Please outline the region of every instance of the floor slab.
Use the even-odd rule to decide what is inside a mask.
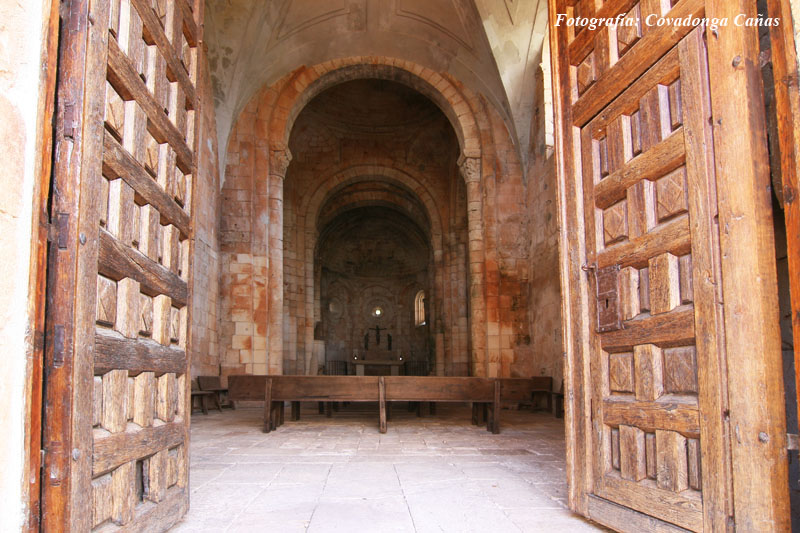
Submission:
[[[261,432],[262,409],[252,407],[193,415],[191,432],[190,511],[172,530],[176,532],[215,531],[223,532],[280,531],[320,533],[361,531],[378,532],[470,532],[600,531],[604,529],[571,513],[566,506],[564,422],[542,412],[503,410],[501,432],[498,436],[470,424],[470,409],[465,405],[439,405],[436,414],[419,418],[401,404],[394,407],[386,435],[378,433],[376,405],[360,404],[341,406],[331,419],[319,414],[315,405],[304,405],[300,421],[289,421],[269,435]]]

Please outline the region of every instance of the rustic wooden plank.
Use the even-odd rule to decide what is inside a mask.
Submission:
[[[777,281],[766,125],[763,106],[754,106],[744,114],[736,103],[742,101],[763,102],[762,76],[759,67],[759,47],[758,28],[732,25],[707,41],[713,121],[720,246],[724,252],[721,257],[725,331],[725,347],[728,365],[728,395],[731,432],[737,436],[731,439],[734,506],[738,528],[757,530],[789,530],[789,499],[786,483],[787,478],[785,409],[778,309]],[[712,17],[757,16],[754,2],[709,0],[706,11]]]
[[[183,420],[133,431],[129,430],[108,436],[95,438],[92,470],[95,477],[103,474],[125,463],[154,454],[159,450],[176,446],[184,441],[184,431]]]
[[[639,292],[639,283],[640,281],[639,270],[633,267],[627,267],[620,270],[619,277],[619,293],[618,304],[621,309],[621,316],[622,320],[628,320],[634,318],[641,312]]]
[[[596,496],[589,496],[588,517],[597,522],[621,532],[638,533],[644,531],[656,533],[686,533],[687,530],[656,518],[648,514],[637,512]]]
[[[149,4],[149,0],[131,0],[139,13],[143,23],[143,33],[146,41],[155,43],[166,60],[168,67],[168,76],[171,81],[177,81],[186,95],[187,104],[190,102],[190,108],[194,108],[196,100],[195,89],[187,71],[183,66],[172,45],[169,41],[156,16]]]
[[[264,398],[264,424],[263,431],[268,434],[273,428],[273,421],[272,417],[273,413],[273,398],[272,394],[273,388],[273,380],[269,377],[264,377],[264,392],[262,397]],[[236,383],[236,380],[232,381],[230,380],[235,376],[229,376],[229,391],[239,390]],[[231,399],[238,399],[233,396],[231,396]]]
[[[132,371],[147,371],[159,373],[168,372],[183,372],[186,365],[186,355],[184,351],[176,348],[166,347],[147,339],[127,339],[112,331],[102,328],[97,328],[95,335],[95,374],[102,374],[112,369],[126,369]]]
[[[286,379],[290,376],[273,376],[272,395],[274,401],[289,401],[296,400],[315,401],[319,400],[328,401],[378,401],[378,376],[291,376],[292,379]],[[387,400],[390,399],[388,395],[389,387],[387,382]],[[313,391],[309,395],[308,391]]]
[[[656,223],[655,211],[653,207],[655,202],[654,193],[655,188],[654,184],[646,180],[640,180],[632,185],[627,189],[626,200],[631,238],[637,238],[647,233]]]
[[[384,376],[380,376],[378,380],[379,394],[379,429],[380,433],[387,433],[386,407],[386,385]]]
[[[23,497],[26,502],[26,522],[22,529],[27,533],[35,533],[41,530],[43,462],[42,454],[43,436],[43,366],[45,355],[45,344],[35,340],[45,338],[47,298],[48,226],[49,218],[48,213],[53,164],[54,133],[59,47],[60,3],[52,2],[48,11],[43,11],[43,19],[47,21],[43,32],[39,119],[36,132],[38,161],[35,184],[33,190],[31,260],[31,273],[28,279],[28,305],[30,320],[28,334],[33,341],[28,351],[28,369],[24,386],[26,391],[28,415],[26,423],[25,447],[26,485]]]
[[[181,232],[184,237],[189,236],[190,226],[190,218],[186,213],[150,176],[140,163],[129,154],[108,132],[104,137],[104,148],[103,161],[104,173],[110,177],[121,177],[147,204],[151,205],[159,212],[162,225],[174,224]]]
[[[671,399],[663,399],[657,402],[646,402],[618,399],[606,399],[602,403],[604,423],[613,425],[628,424],[650,432],[660,429],[668,429],[696,436],[700,433],[699,417],[696,405],[678,402]]]
[[[664,360],[664,389],[666,393],[679,394],[697,394],[698,390],[696,349],[695,346],[683,346],[685,347],[670,348],[663,350]]]
[[[162,249],[162,265],[173,273],[179,276],[179,249],[180,245],[179,236],[179,232],[175,226],[170,225],[161,227],[161,232],[160,241]]]
[[[552,377],[546,376],[535,376],[531,378],[498,378],[501,382],[501,401],[503,404],[510,403],[531,402],[534,392],[552,392]]]
[[[151,502],[145,502],[137,507],[135,518],[128,524],[115,530],[124,533],[158,533],[167,530],[178,522],[189,508],[189,497],[185,488],[175,487],[168,491],[164,499],[158,504]]]
[[[193,13],[186,0],[178,0],[176,1],[182,12],[183,32],[188,42],[189,46],[195,47],[198,46],[199,41],[197,24],[195,22]]]
[[[647,473],[647,477],[654,480],[656,479],[657,473],[656,468],[657,464],[655,446],[655,433],[646,433],[646,453]]]
[[[96,323],[110,327],[114,326],[116,319],[117,295],[117,287],[114,281],[98,275],[97,286],[97,302]]]
[[[694,340],[694,312],[692,306],[682,306],[673,311],[653,316],[645,316],[623,322],[624,327],[620,330],[608,332],[601,335],[603,349],[607,351],[623,351],[632,350],[633,346],[645,340],[660,347],[668,347],[689,344]]]
[[[700,443],[698,439],[687,439],[688,471],[688,481],[689,487],[695,490],[701,490],[702,486],[701,462],[701,454]]]
[[[647,477],[646,464],[645,433],[640,428],[633,426],[619,425],[620,439],[620,474],[623,479],[635,481],[639,481]]]
[[[136,464],[135,460],[131,460],[122,463],[111,472],[112,514],[112,520],[117,524],[123,525],[129,523],[134,518],[136,503],[136,496],[135,492],[136,482]]]
[[[156,384],[154,372],[151,371],[147,372],[142,372],[134,378],[135,388],[133,399],[133,405],[134,411],[133,418],[133,422],[143,427],[148,427],[153,424],[155,411],[155,396]]]
[[[92,422],[93,426],[99,426],[102,422],[102,411],[103,397],[102,376],[94,376],[93,383],[93,415]]]
[[[644,513],[651,514],[680,527],[693,531],[702,531],[702,501],[700,493],[692,491],[685,491],[681,494],[658,488],[654,482],[647,480],[638,483],[622,479],[610,473],[603,479],[603,487],[598,496],[622,502],[631,508]]]
[[[549,31],[553,80],[553,99],[555,123],[555,159],[557,179],[556,193],[559,225],[559,266],[561,285],[562,336],[565,354],[564,390],[569,392],[564,396],[566,447],[566,476],[568,483],[568,502],[571,509],[584,514],[588,512],[588,494],[591,490],[592,457],[590,444],[592,436],[590,418],[591,408],[590,355],[594,347],[585,333],[591,327],[586,298],[591,289],[587,277],[581,269],[582,260],[585,255],[584,245],[576,235],[583,237],[585,230],[579,189],[582,178],[580,165],[576,165],[576,158],[580,150],[573,136],[573,121],[571,105],[572,94],[568,48],[569,30],[565,27],[554,27],[553,23],[564,6],[561,2],[549,1],[548,5]]]
[[[693,27],[679,24],[667,24],[650,32],[641,39],[629,51],[589,88],[573,106],[573,124],[580,127],[584,125],[602,109],[609,101],[617,96],[635,80],[651,67],[653,58],[663,56],[674,46],[675,42],[687,34]],[[670,16],[679,18],[702,15],[704,9],[704,0],[684,0],[675,6]]]
[[[619,428],[611,428],[610,431],[606,430],[607,434],[610,434],[610,466],[607,461],[601,461],[607,464],[606,469],[609,467],[618,470],[620,469],[620,441]]]
[[[679,256],[689,252],[690,246],[689,220],[687,216],[683,215],[658,226],[648,234],[609,247],[601,252],[597,253],[597,265],[599,269],[618,264],[623,268],[629,266],[640,268],[647,266],[650,258],[661,253],[669,252],[674,255]]]
[[[173,304],[182,307],[186,305],[188,294],[187,283],[165,268],[137,251],[123,245],[107,232],[101,229],[99,233],[99,269],[101,274],[118,281],[124,278],[130,278],[137,281],[141,284],[140,291],[150,296],[169,295]]]
[[[177,155],[177,163],[183,172],[189,174],[193,174],[193,155],[182,135],[170,121],[163,109],[155,100],[127,57],[121,50],[114,39],[110,39],[108,47],[108,80],[123,99],[136,101],[148,116],[148,130],[159,143],[168,143]]]
[[[609,354],[608,368],[609,384],[609,392],[634,392],[634,372],[633,355],[630,353],[616,353],[614,354]]]
[[[112,477],[109,473],[96,479],[92,480],[92,508],[93,514],[92,525],[94,527],[111,518],[113,513]]]
[[[599,182],[594,189],[595,204],[598,208],[603,209],[607,208],[625,197],[626,190],[641,180],[648,180],[653,181],[682,165],[685,160],[685,142],[683,129],[679,128],[662,141],[650,149],[634,157],[624,166]]]
[[[171,305],[172,301],[170,297],[166,295],[157,295],[153,300],[153,321],[152,336],[154,340],[164,346],[168,346],[171,344],[170,339],[170,323],[172,306]]]
[[[140,318],[140,283],[134,279],[125,277],[117,282],[116,315],[116,320],[114,324],[114,329],[124,336],[130,338],[138,338]]]
[[[681,304],[679,269],[678,257],[669,253],[664,253],[649,259],[650,310],[653,315],[671,311]]]
[[[780,118],[777,122],[784,216],[786,228],[800,228],[800,203],[797,198],[797,192],[800,188],[798,181],[798,157],[800,157],[800,92],[796,83],[774,83],[776,114]],[[791,80],[798,79],[797,57],[794,32],[797,22],[791,23],[787,22],[793,20],[790,3],[785,0],[767,0],[769,16],[782,21],[780,25],[769,28],[772,50],[771,54],[774,80]],[[792,325],[794,344],[795,368],[800,368],[800,243],[794,238],[787,240],[787,252],[792,314]],[[800,404],[800,372],[795,373],[798,406]]]
[[[172,422],[175,418],[177,406],[176,376],[172,373],[165,373],[157,378],[156,401],[156,413],[159,419],[165,422]]]
[[[657,484],[659,488],[675,492],[680,492],[689,488],[688,479],[687,448],[687,438],[674,431],[656,430]]]
[[[570,43],[567,52],[571,65],[576,65],[581,62],[592,49],[595,43],[595,39],[598,30],[584,27]],[[636,2],[636,0],[611,0],[604,3],[594,16],[597,18],[613,18],[619,13],[624,13],[630,10]]]
[[[130,245],[133,239],[133,234],[131,221],[133,217],[134,209],[134,192],[132,187],[123,180],[118,179],[109,182],[108,213],[108,218],[106,226],[109,232],[126,245]]]
[[[694,245],[692,251],[692,283],[697,332],[696,344],[698,373],[698,403],[704,415],[700,421],[703,437],[701,444],[704,466],[717,475],[703,477],[704,513],[704,527],[707,531],[727,528],[727,517],[733,514],[731,493],[729,428],[723,414],[728,408],[726,380],[727,372],[724,350],[721,270],[719,254],[719,229],[717,223],[717,201],[714,164],[714,143],[711,125],[711,104],[709,95],[707,55],[703,28],[697,28],[679,44],[683,121],[686,138],[686,163],[688,188],[690,192],[688,206],[691,222],[690,229]]]
[[[388,401],[449,401],[462,402],[467,401],[494,402],[494,387],[492,378],[471,378],[427,376],[423,377],[393,376],[386,376],[386,392]]]
[[[126,370],[112,370],[102,375],[102,391],[103,397],[102,426],[111,433],[117,433],[125,430],[127,422],[127,382],[128,374]]]
[[[129,375],[127,381],[127,396],[126,421],[132,421],[134,417],[134,409],[136,389],[135,384],[135,379]]]
[[[162,501],[165,497],[167,489],[168,477],[168,449],[161,449],[148,459],[148,471],[149,489],[147,493],[147,499],[157,503]]]

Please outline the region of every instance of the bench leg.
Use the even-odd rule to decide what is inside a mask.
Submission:
[[[205,395],[201,396],[201,408],[204,414],[206,415],[208,414],[207,397],[209,395]]]
[[[417,417],[423,417],[423,406],[424,402],[417,402],[416,410],[417,412]]]
[[[265,385],[265,395],[264,418],[264,424],[263,431],[268,434],[273,428],[272,423],[272,383],[271,379],[267,379]]]
[[[325,412],[325,406],[324,402],[318,402],[318,413],[320,414],[324,414]]]
[[[221,393],[219,392],[215,392],[212,396],[217,408],[220,412],[222,412],[221,399]]]
[[[501,382],[497,379],[494,384],[494,399],[492,411],[491,430],[492,434],[499,434],[499,423],[501,403],[500,400],[500,392]]]
[[[478,413],[479,405],[477,402],[473,402],[472,405],[472,417],[471,421],[472,425],[478,425],[479,421],[479,415]]]
[[[430,402],[428,403],[429,409],[429,414],[431,415],[435,415],[436,413],[436,403],[434,402]]]
[[[300,402],[298,401],[293,401],[291,405],[292,407],[292,420],[297,422],[300,418]]]
[[[284,424],[285,416],[285,402],[281,401],[279,401],[277,406],[278,410],[277,425],[280,426]]]
[[[332,402],[325,402],[325,411],[326,417],[331,418],[332,416]]]
[[[379,428],[380,433],[387,433],[387,415],[386,411],[385,388],[385,381],[383,375],[379,379]]]

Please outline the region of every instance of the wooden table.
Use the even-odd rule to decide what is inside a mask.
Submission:
[[[365,366],[391,366],[391,376],[400,376],[400,368],[404,363],[403,361],[395,360],[355,360],[354,364],[356,368],[356,376],[365,376]]]

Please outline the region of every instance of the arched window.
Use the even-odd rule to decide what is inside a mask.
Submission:
[[[417,326],[426,325],[425,306],[424,307],[425,300],[425,294],[424,290],[420,290],[416,295],[414,304],[415,316],[415,325]]]

